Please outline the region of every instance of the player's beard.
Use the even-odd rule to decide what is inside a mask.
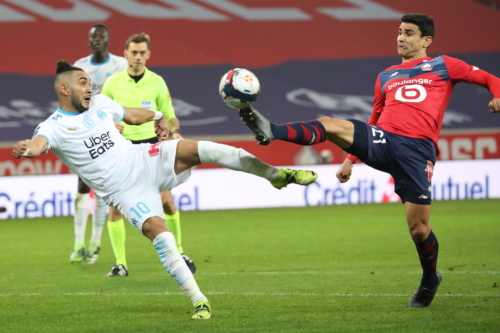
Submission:
[[[88,110],[89,108],[84,107],[82,103],[80,98],[74,93],[72,91],[70,98],[71,96],[71,101],[73,108],[77,110],[80,113],[82,113]]]

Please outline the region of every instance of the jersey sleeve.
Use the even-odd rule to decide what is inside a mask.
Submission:
[[[36,137],[37,136],[41,136],[46,138],[48,142],[48,150],[53,149],[57,147],[57,133],[54,128],[51,124],[50,122],[46,121],[39,124],[39,125],[34,131],[32,138]]]
[[[377,125],[378,120],[383,110],[385,103],[385,96],[382,91],[380,78],[380,74],[377,78],[375,86],[374,95],[374,99],[372,113],[370,118],[367,123],[374,126]]]
[[[112,118],[115,123],[120,123],[123,119],[125,115],[125,108],[120,104],[113,100],[109,97],[100,93],[93,98],[99,99],[98,102],[101,103],[105,103],[105,104],[109,109],[110,113],[112,114]]]
[[[464,82],[477,84],[483,86],[489,90],[492,95],[496,98],[500,98],[500,79],[474,66],[468,64],[461,60],[452,57],[444,56],[445,61],[448,68],[448,70],[451,79],[460,82]]]
[[[497,77],[487,72],[476,67],[474,67],[472,78],[472,83],[480,85],[488,89],[494,98],[500,98],[500,78]]]
[[[474,66],[468,64],[461,60],[447,56],[443,56],[448,72],[450,76],[450,79],[456,82],[463,82],[472,83]]]
[[[157,105],[159,109],[158,111],[161,111],[165,116],[167,120],[169,120],[176,117],[172,102],[172,99],[168,88],[164,80],[162,78],[161,80],[159,80],[163,83],[161,84],[157,98]]]

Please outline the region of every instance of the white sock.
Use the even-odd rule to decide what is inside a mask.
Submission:
[[[263,162],[253,155],[243,149],[207,141],[198,141],[198,152],[201,163],[211,163],[219,165],[232,170],[241,171],[259,176],[273,182],[278,176],[279,169]]]
[[[75,237],[75,242],[84,242],[86,228],[88,216],[89,204],[89,193],[77,193],[75,201],[74,227]]]
[[[191,300],[193,304],[201,300],[207,300],[200,290],[191,272],[183,259],[177,249],[175,239],[171,232],[163,232],[156,236],[153,242],[163,266]]]
[[[102,198],[95,196],[94,208],[93,217],[92,231],[91,242],[95,242],[99,243],[100,241],[105,222],[106,217],[108,209],[108,207]]]

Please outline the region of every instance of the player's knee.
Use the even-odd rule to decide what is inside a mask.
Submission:
[[[352,122],[345,120],[337,119],[329,117],[322,117],[318,119],[317,119],[324,127],[327,134],[328,135],[342,135],[347,131],[351,130],[354,126]]]
[[[354,124],[350,121],[332,118],[330,117],[322,117],[317,120],[324,126],[326,133],[326,138],[343,149],[349,148],[352,144],[354,139]]]
[[[336,133],[336,132],[338,129],[338,125],[335,120],[337,120],[333,118],[324,116],[316,120],[319,122],[323,125],[327,134],[329,134]]]
[[[409,223],[409,231],[412,238],[415,242],[421,242],[425,240],[428,236],[430,232],[430,228],[429,224],[426,221],[418,219],[413,221],[408,221]]]
[[[154,240],[157,235],[163,232],[167,232],[169,231],[166,225],[163,220],[164,219],[157,216],[152,216],[145,221],[142,226],[142,230],[144,235],[152,241]]]
[[[254,164],[256,157],[250,153],[243,149],[239,148],[234,152],[236,152],[239,157],[242,168],[242,171],[247,172],[249,172]]]

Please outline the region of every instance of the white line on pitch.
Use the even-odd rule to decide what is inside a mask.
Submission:
[[[365,271],[313,271],[295,271],[259,272],[244,271],[242,272],[229,272],[207,273],[201,273],[200,275],[248,275],[252,274],[257,275],[280,275],[284,274],[291,275],[304,275],[327,274],[334,274],[338,275],[349,274],[364,274],[368,273],[372,274],[374,272],[378,274],[384,275],[393,274],[400,274],[386,271],[373,271],[367,270]],[[500,274],[500,271],[444,271],[443,275],[444,274]],[[422,274],[422,271],[409,271],[408,274]]]
[[[367,274],[388,275],[401,274],[393,271],[371,271],[367,269],[366,271],[286,271],[264,272],[254,272],[250,271],[234,272],[197,273],[200,275],[206,276],[217,275],[271,275],[345,275],[350,274],[363,275]],[[48,275],[42,276],[39,275],[35,276],[14,276],[0,277],[0,280],[13,280],[20,279],[18,280],[37,279],[37,280],[44,279],[67,279],[71,277],[67,276],[56,276]],[[443,275],[454,274],[477,274],[479,275],[500,274],[500,271],[442,271]],[[79,275],[78,278],[82,278],[103,277],[100,275],[92,275],[86,274],[84,275]],[[157,273],[150,274],[156,276],[163,275],[167,276],[166,273],[162,273],[160,269]],[[408,271],[407,274],[422,274],[422,271]],[[77,277],[75,274],[74,277]]]
[[[317,297],[407,297],[412,295],[410,294],[375,293],[297,293],[291,293],[287,292],[279,293],[243,293],[221,292],[204,292],[208,295],[221,295],[244,296],[301,296],[308,297],[312,296]],[[165,296],[186,295],[182,292],[170,293],[172,292],[143,293],[109,293],[87,292],[82,293],[72,293],[50,294],[32,293],[10,294],[0,294],[0,297],[11,296],[107,296]],[[500,295],[489,295],[467,294],[437,294],[436,297],[500,297]]]

